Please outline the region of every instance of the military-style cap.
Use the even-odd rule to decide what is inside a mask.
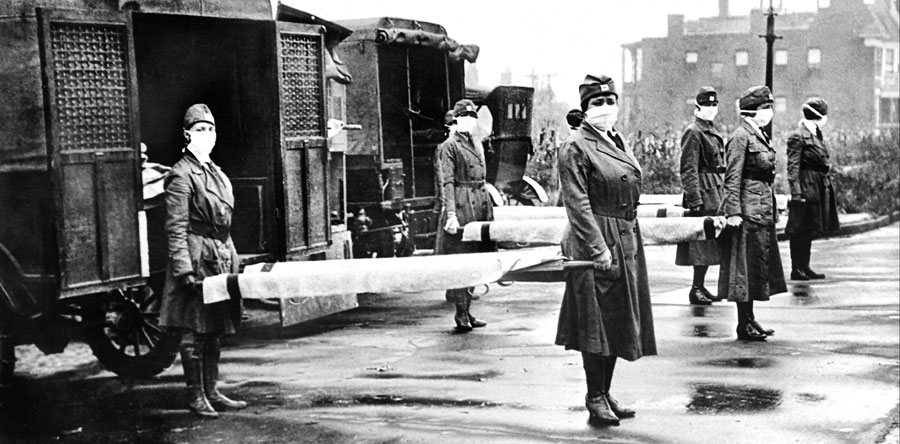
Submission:
[[[584,119],[584,113],[580,110],[576,109],[572,109],[567,112],[566,118],[567,124],[571,127],[579,127]]]
[[[741,95],[739,101],[739,110],[756,110],[761,105],[768,103],[773,103],[774,101],[773,95],[767,86],[753,86],[744,91]]]
[[[828,106],[825,100],[817,97],[814,97],[807,100],[803,106],[804,109],[809,109],[821,117],[827,116],[828,112]]]
[[[595,97],[605,95],[611,95],[618,96],[613,80],[606,75],[594,76],[590,74],[585,76],[583,83],[579,87],[579,91],[581,102],[581,107],[582,111],[586,111],[589,100]]]
[[[477,108],[475,104],[471,100],[467,99],[462,99],[457,102],[454,106],[453,111],[453,117],[468,116],[477,117]]]
[[[207,105],[200,103],[202,104],[195,104],[188,108],[185,114],[183,124],[183,129],[190,129],[195,123],[204,122],[215,125],[215,120],[210,110]]]
[[[444,125],[447,126],[453,125],[455,122],[454,110],[449,110],[445,113],[444,118]]]
[[[713,87],[709,86],[705,86],[700,88],[696,96],[696,101],[697,105],[704,106],[714,106],[718,104],[718,95],[716,91]]]

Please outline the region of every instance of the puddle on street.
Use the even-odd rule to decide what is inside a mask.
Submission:
[[[711,338],[721,338],[730,337],[731,333],[728,331],[723,331],[718,325],[702,324],[689,325],[685,335],[690,337]]]
[[[449,374],[427,374],[419,375],[399,373],[384,371],[380,371],[376,373],[370,373],[359,376],[359,377],[371,379],[399,379],[403,378],[408,379],[435,380],[449,380],[472,381],[485,381],[500,376],[500,371],[493,371]]]
[[[327,396],[320,397],[313,400],[313,405],[324,406],[338,406],[375,405],[419,406],[442,407],[496,407],[502,405],[497,403],[481,400],[462,400],[438,398],[414,397],[409,397],[394,395],[362,395],[349,398],[339,398]]]
[[[824,401],[827,398],[823,395],[811,393],[799,393],[795,395],[797,399],[802,402],[812,403]]]
[[[703,306],[691,305],[690,307],[691,311],[691,315],[694,317],[706,317],[707,315],[707,306]]]
[[[770,358],[748,357],[743,357],[741,358],[732,358],[711,360],[706,362],[706,365],[723,367],[746,368],[767,368],[771,367],[775,364],[775,360]]]
[[[757,387],[715,384],[694,383],[690,402],[686,406],[688,412],[696,414],[745,413],[760,412],[774,409],[782,403],[782,391]]]
[[[804,283],[790,284],[789,290],[791,294],[791,305],[806,306],[821,304],[822,301],[820,297],[815,294],[815,289],[810,284]]]

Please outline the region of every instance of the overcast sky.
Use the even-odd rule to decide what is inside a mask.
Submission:
[[[577,87],[585,73],[610,75],[619,83],[622,69],[621,44],[638,41],[643,38],[666,36],[667,14],[684,14],[687,20],[716,15],[718,11],[718,0],[607,0],[597,1],[552,0],[544,2],[514,2],[483,0],[460,0],[437,2],[422,0],[334,0],[329,2],[302,0],[283,0],[284,3],[331,21],[385,16],[405,18],[442,24],[451,38],[461,43],[479,45],[481,50],[477,65],[481,85],[492,86],[499,83],[501,73],[507,69],[511,70],[514,84],[532,86],[528,74],[551,75],[550,82],[559,99],[573,105],[578,103]],[[785,12],[811,11],[816,9],[817,0],[781,0]],[[747,15],[753,7],[759,7],[761,0],[730,0],[730,15]]]

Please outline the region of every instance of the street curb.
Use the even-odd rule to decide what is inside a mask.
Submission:
[[[838,231],[819,236],[816,238],[826,238],[853,235],[883,227],[900,220],[900,211],[895,211],[888,215],[884,215],[868,220],[861,221],[844,225],[842,224]],[[777,239],[780,241],[789,240],[789,235],[782,230],[777,231]]]

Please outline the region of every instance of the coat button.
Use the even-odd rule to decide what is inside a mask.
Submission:
[[[623,229],[622,228],[619,232],[620,235],[625,235],[627,232],[627,230]]]
[[[626,203],[622,203],[620,206],[620,208],[628,208],[628,204]]]
[[[628,178],[627,179],[627,175],[623,175],[622,177],[621,175],[621,179],[623,182],[627,182]]]

